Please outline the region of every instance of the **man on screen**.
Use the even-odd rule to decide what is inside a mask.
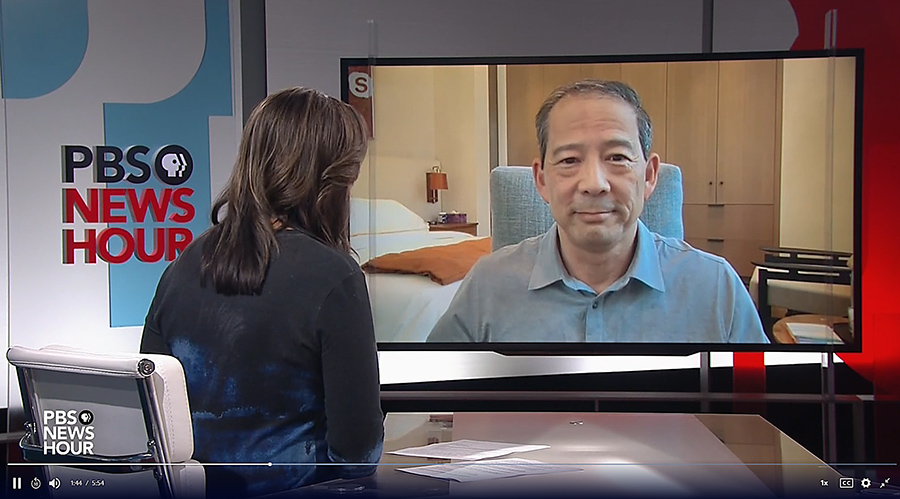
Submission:
[[[544,234],[501,249],[481,259],[468,274],[447,310],[427,338],[433,342],[633,342],[768,343],[752,300],[736,272],[723,258],[694,249],[683,241],[653,233],[637,218],[656,185],[660,156],[650,152],[652,136],[651,122],[635,90],[621,82],[585,80],[558,88],[545,101],[535,119],[540,152],[532,166],[537,189],[550,208],[556,223]]]

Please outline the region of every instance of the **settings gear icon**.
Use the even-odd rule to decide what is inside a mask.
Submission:
[[[860,482],[860,483],[863,488],[868,488],[870,487],[872,482],[871,481],[869,478],[863,478]]]

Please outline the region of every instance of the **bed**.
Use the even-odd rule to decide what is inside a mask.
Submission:
[[[366,273],[374,320],[377,342],[424,342],[436,322],[446,310],[461,281],[441,285],[424,276],[417,275]],[[355,258],[361,264],[382,255],[433,246],[447,245],[476,238],[468,234],[450,231],[430,232],[426,221],[400,203],[390,199],[375,199],[351,198],[350,245],[356,252]]]

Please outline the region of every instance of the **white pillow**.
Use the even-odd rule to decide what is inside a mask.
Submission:
[[[428,226],[424,219],[396,200],[388,199],[351,198],[350,213],[350,236],[369,234],[379,234],[399,232],[428,230]],[[375,218],[374,228],[370,227],[370,208]]]

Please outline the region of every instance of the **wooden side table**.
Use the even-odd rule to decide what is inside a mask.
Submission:
[[[477,228],[478,222],[470,222],[466,223],[445,223],[429,224],[429,231],[453,231],[467,233],[477,237]]]

